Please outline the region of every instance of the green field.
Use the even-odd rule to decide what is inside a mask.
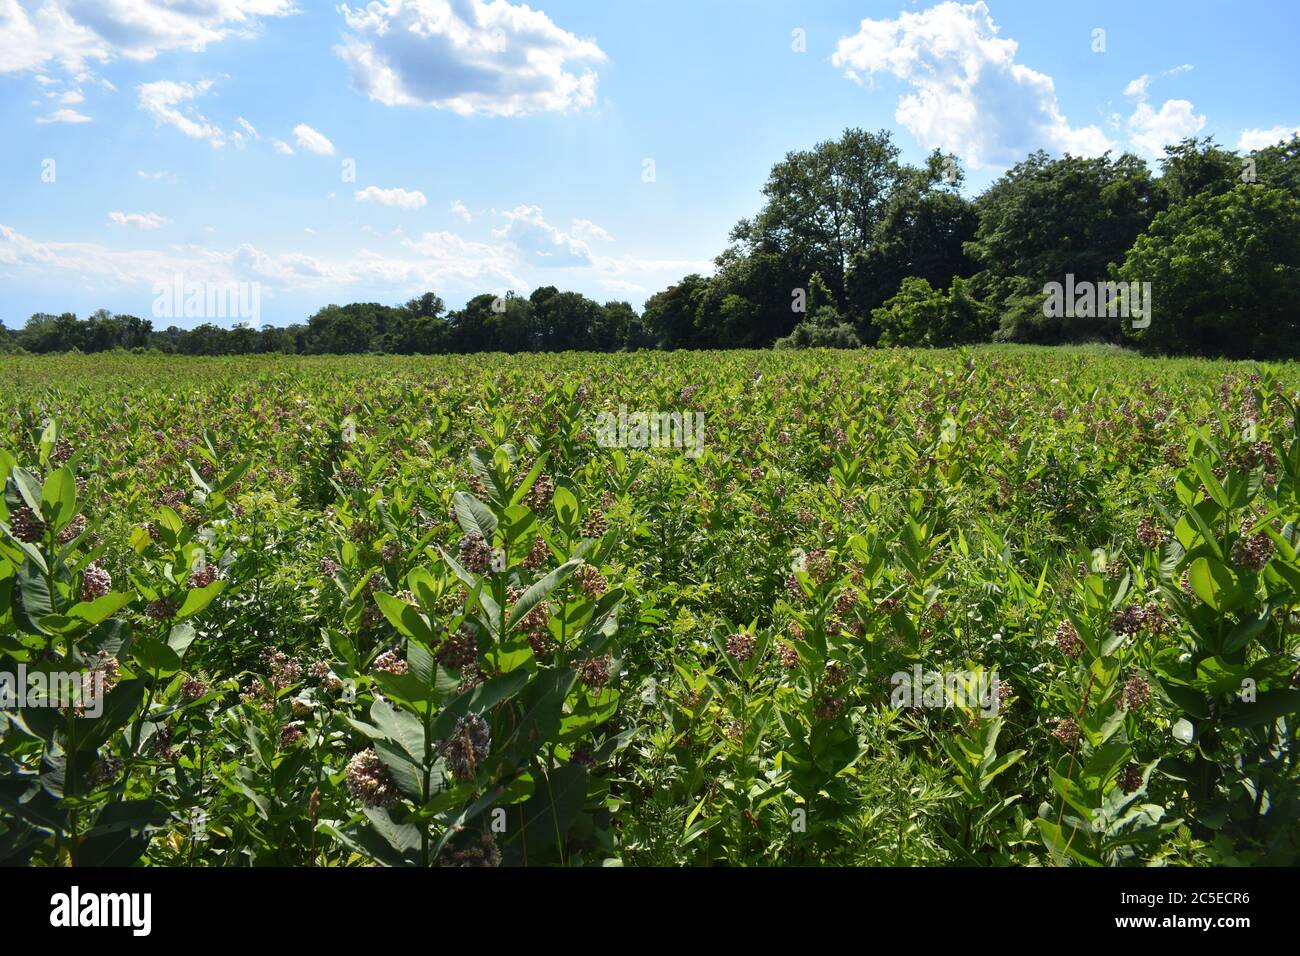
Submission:
[[[0,673],[88,674],[83,700],[6,702],[0,722],[0,862],[44,864],[285,865],[1290,864],[1300,855],[1297,766],[1300,446],[1298,366],[1139,358],[1115,349],[981,349],[204,359],[116,356],[1,357]],[[643,448],[638,413],[704,427]]]

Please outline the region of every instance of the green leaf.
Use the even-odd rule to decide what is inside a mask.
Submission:
[[[489,507],[466,492],[457,491],[452,499],[457,518],[463,530],[467,533],[477,531],[490,545],[497,527],[497,518]]]
[[[80,866],[130,866],[138,860],[148,845],[150,829],[164,825],[167,819],[166,811],[159,802],[152,799],[109,801],[100,813],[94,826],[82,836],[73,852],[73,864]]]
[[[1212,466],[1207,459],[1199,457],[1193,461],[1193,465],[1205,488],[1214,502],[1226,510],[1230,507],[1229,497],[1222,485],[1214,474]]]
[[[101,623],[132,602],[136,595],[132,592],[111,592],[90,602],[81,602],[68,609],[68,616],[80,619],[93,625]]]
[[[117,731],[128,723],[143,703],[146,694],[145,681],[137,679],[120,682],[110,693],[105,694],[102,713],[97,717],[77,718],[77,752],[90,758]]]
[[[1103,865],[1101,860],[1097,857],[1088,844],[1085,836],[1072,827],[1067,835],[1064,829],[1051,821],[1040,817],[1034,820],[1042,834],[1045,843],[1052,851],[1057,861],[1067,855],[1089,866],[1099,867]]]
[[[24,468],[16,467],[11,471],[10,475],[19,494],[23,501],[34,513],[41,514],[41,487],[34,476]]]
[[[176,614],[177,618],[186,618],[197,614],[205,608],[225,589],[227,581],[223,580],[216,580],[205,587],[196,589],[191,589],[187,594]]]
[[[45,519],[55,532],[59,531],[72,519],[76,512],[76,489],[75,478],[70,468],[63,466],[49,474],[41,491],[42,505],[41,511]]]
[[[193,626],[187,623],[183,623],[172,626],[167,639],[168,646],[177,654],[178,658],[183,658],[188,649],[197,637],[197,632]]]
[[[418,804],[422,798],[422,767],[406,753],[404,748],[386,739],[380,739],[373,742],[373,748],[388,770],[394,782],[404,796]]]
[[[533,797],[508,811],[507,844],[520,863],[531,865],[563,859],[567,833],[581,812],[586,800],[588,774],[586,768],[579,764],[567,764],[550,771],[548,775],[537,780]]]
[[[386,737],[403,748],[412,760],[422,763],[425,744],[424,727],[416,716],[406,711],[396,709],[382,699],[376,699],[371,706],[370,715],[375,727]]]
[[[1240,600],[1242,587],[1235,573],[1217,560],[1201,557],[1192,562],[1189,571],[1189,579],[1196,594],[1212,609],[1221,613],[1231,610]]]
[[[555,488],[552,504],[556,515],[562,527],[568,529],[576,525],[579,508],[578,500],[572,491],[562,485]]]
[[[399,703],[407,705],[411,710],[422,714],[428,712],[434,703],[433,694],[433,687],[409,671],[405,674],[373,673],[372,679],[386,696]]]
[[[585,562],[576,559],[568,561],[554,569],[527,589],[512,608],[507,621],[507,629],[513,629],[533,608],[544,600],[555,588],[572,574]]]
[[[566,695],[577,677],[570,668],[546,668],[538,671],[536,676],[525,688],[518,699],[521,712],[518,724],[509,739],[505,754],[507,759],[518,765],[535,753],[543,744],[554,736],[560,725],[562,708]]]
[[[384,615],[399,633],[408,638],[418,641],[425,646],[434,644],[434,635],[431,628],[417,609],[412,605],[391,595],[381,592],[374,595],[376,603]]]
[[[421,833],[419,829],[409,824],[395,823],[387,809],[366,807],[363,811],[375,832],[405,860],[414,861],[418,858],[418,852],[421,845]]]
[[[1223,719],[1223,723],[1228,726],[1243,728],[1272,722],[1281,717],[1300,712],[1300,689],[1284,689],[1261,693],[1254,702],[1238,701],[1233,704],[1233,713]]]
[[[151,673],[161,677],[177,673],[182,667],[180,658],[174,650],[160,639],[152,636],[139,637],[133,642],[132,653],[141,666]]]

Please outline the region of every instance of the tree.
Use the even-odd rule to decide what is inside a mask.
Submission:
[[[431,318],[440,318],[444,313],[445,305],[442,299],[433,292],[426,292],[418,298],[414,298],[408,301],[403,308],[410,315]]]
[[[0,320],[0,353],[5,354],[11,354],[20,350],[17,340],[16,333],[6,328],[3,320]]]
[[[1149,327],[1129,330],[1125,333],[1149,350],[1167,353],[1187,353],[1238,358],[1300,355],[1300,200],[1284,190],[1258,184],[1240,184],[1226,194],[1205,191],[1159,215],[1135,244],[1115,277],[1122,282],[1150,283],[1153,303]]]
[[[1294,197],[1300,198],[1300,135],[1296,135],[1288,142],[1283,142],[1255,151],[1251,155],[1256,165],[1255,172],[1259,183],[1284,190]]]
[[[833,306],[825,305],[817,308],[787,336],[777,340],[774,344],[775,349],[827,348],[854,349],[861,347],[861,343],[853,327]]]
[[[907,276],[923,278],[936,288],[945,288],[957,277],[969,277],[976,272],[977,265],[965,252],[965,245],[975,238],[979,220],[974,204],[953,191],[933,188],[926,182],[919,187],[901,191],[885,213],[872,244],[855,255],[849,277],[849,298],[855,313],[865,318],[897,292]],[[874,341],[877,331],[864,321],[862,331],[865,340]]]
[[[415,354],[432,354],[446,351],[450,330],[448,322],[434,314],[410,310],[409,304],[404,311],[392,317],[388,324],[388,330],[376,343],[378,350],[386,353],[410,355]]]
[[[1242,167],[1241,158],[1234,152],[1218,147],[1211,137],[1203,141],[1196,138],[1186,138],[1176,145],[1167,145],[1159,185],[1164,195],[1166,207],[1176,205],[1203,193],[1219,195],[1232,189],[1241,181]]]
[[[604,304],[596,334],[597,347],[603,351],[634,350],[653,346],[653,340],[646,332],[634,308],[627,301],[611,301]]]
[[[230,332],[212,323],[204,323],[181,334],[178,349],[182,354],[215,356],[233,353],[233,349]]]
[[[386,333],[390,314],[398,311],[375,303],[355,303],[344,306],[330,305],[320,310],[308,320],[307,351],[316,354],[355,354],[371,351],[376,337]]]
[[[1103,281],[1111,263],[1121,261],[1135,238],[1147,227],[1158,208],[1157,190],[1145,162],[1127,153],[1113,161],[1109,155],[1090,159],[1069,156],[1053,160],[1040,150],[1005,174],[975,202],[980,218],[976,237],[965,249],[982,268],[975,276],[975,291],[1002,315],[998,338],[1014,341],[1057,342],[1115,335],[1113,328],[1100,321],[1051,318],[1044,316],[1042,288],[1049,282],[1062,282],[1069,273],[1078,281]]]
[[[662,349],[682,349],[696,347],[698,332],[695,321],[699,301],[710,281],[698,274],[691,274],[667,289],[652,296],[647,300],[643,313],[643,321]]]
[[[960,277],[954,278],[948,292],[934,289],[926,279],[910,276],[903,281],[898,293],[873,312],[873,320],[881,332],[879,344],[887,346],[944,347],[984,340],[992,330],[992,314],[990,309],[973,295],[969,283]]]
[[[298,351],[294,336],[289,328],[281,328],[268,324],[264,324],[259,331],[256,346],[256,351],[265,354],[277,353],[282,354],[293,354]]]

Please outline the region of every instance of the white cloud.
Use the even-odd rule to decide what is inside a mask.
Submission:
[[[1145,97],[1150,83],[1150,75],[1144,74],[1131,81],[1125,88],[1123,92],[1123,96],[1130,96]]]
[[[143,170],[137,170],[137,176],[143,179],[155,181],[166,179],[172,182],[176,181],[175,173],[167,171],[159,171],[147,172]]]
[[[137,88],[139,107],[153,116],[155,123],[171,125],[188,137],[205,140],[216,149],[225,145],[226,133],[218,126],[211,123],[191,106],[183,105],[205,94],[213,85],[209,79],[193,84],[187,82],[159,81],[143,84]]]
[[[239,148],[243,148],[248,140],[260,140],[260,136],[255,128],[244,117],[237,117],[236,121],[240,129],[232,131],[230,135],[232,141]]]
[[[79,124],[92,122],[92,118],[72,109],[59,109],[47,116],[37,117],[36,123],[40,124],[63,123]]]
[[[576,236],[564,233],[545,221],[540,207],[521,205],[511,211],[502,213],[507,220],[506,226],[493,231],[493,236],[510,244],[517,249],[524,261],[535,264],[556,267],[590,266],[593,262],[593,255],[587,243]]]
[[[574,237],[587,242],[594,241],[614,241],[612,236],[603,228],[589,220],[583,219],[575,219],[572,224],[571,231]]]
[[[1195,114],[1193,104],[1186,99],[1166,100],[1157,111],[1147,102],[1151,78],[1147,73],[1129,82],[1123,92],[1124,96],[1136,98],[1135,110],[1127,121],[1130,140],[1140,154],[1152,159],[1162,159],[1165,155],[1165,148],[1199,132],[1206,124],[1206,116]],[[1166,76],[1176,75],[1192,70],[1192,65],[1184,64],[1162,73]]]
[[[156,213],[123,213],[119,211],[111,211],[108,215],[109,220],[114,224],[134,227],[143,230],[155,230],[172,221]]]
[[[457,199],[451,202],[450,207],[450,212],[455,215],[461,218],[467,223],[472,222],[472,215],[469,209],[465,206],[461,200]]]
[[[712,273],[712,261],[641,258],[631,254],[597,257],[580,237],[547,224],[539,207],[523,205],[501,215],[506,222],[485,241],[470,240],[450,231],[428,232],[409,238],[368,229],[364,242],[376,244],[339,252],[330,258],[294,251],[271,253],[248,243],[218,248],[199,243],[168,244],[152,249],[120,249],[96,242],[51,242],[32,239],[0,224],[0,264],[7,278],[18,276],[58,288],[75,283],[121,287],[124,296],[141,295],[142,308],[148,308],[154,282],[172,283],[175,274],[196,282],[258,281],[267,293],[290,290],[320,301],[395,300],[431,288],[449,296],[478,294],[486,289],[527,289],[546,284],[582,289],[593,295],[605,289],[620,298],[631,298],[662,287],[688,273]],[[111,222],[142,229],[167,221],[157,213],[111,213]],[[586,219],[574,219],[573,232],[609,235]]]
[[[207,45],[232,36],[251,37],[263,17],[281,17],[295,12],[292,0],[46,0],[0,0],[0,73],[38,69],[53,61],[70,72],[83,71],[86,61],[105,63],[120,57],[137,61],[150,60],[167,50],[203,50]]]
[[[336,51],[351,67],[354,88],[385,105],[418,105],[450,110],[463,115],[519,116],[532,113],[586,108],[596,101],[597,74],[587,64],[603,62],[606,57],[594,40],[582,39],[558,27],[544,12],[501,0],[383,0],[361,8],[339,7],[350,32]]]
[[[384,189],[373,186],[355,192],[355,199],[360,202],[376,202],[389,207],[413,210],[421,208],[427,204],[427,200],[424,194],[417,190],[412,191],[399,188]]]
[[[612,279],[608,280],[600,280],[601,285],[614,291],[635,294],[647,294],[648,290],[644,287],[635,283],[624,280]]]
[[[319,132],[306,124],[299,124],[293,130],[298,146],[311,152],[321,155],[334,155],[335,147],[329,139]]]
[[[1140,152],[1149,157],[1159,159],[1165,155],[1164,147],[1178,142],[1199,132],[1206,124],[1206,116],[1195,114],[1193,104],[1188,100],[1166,100],[1158,111],[1145,102],[1139,102],[1128,122],[1131,141]]]
[[[402,240],[401,246],[413,253],[430,269],[464,284],[475,282],[496,282],[511,286],[522,286],[527,284],[513,272],[516,264],[508,249],[495,244],[467,240],[456,234],[444,231],[424,233],[420,238]]]
[[[1016,62],[1017,42],[1000,36],[983,0],[968,5],[946,2],[919,13],[903,12],[896,20],[862,20],[858,33],[840,39],[831,62],[849,78],[861,83],[863,75],[889,74],[909,84],[913,91],[898,100],[895,116],[927,149],[937,147],[957,154],[973,167],[1006,166],[1022,160],[1028,152],[1041,148],[1087,156],[1100,155],[1113,145],[1097,126],[1072,127],[1062,113],[1051,77]]]
[[[272,144],[275,151],[282,155],[291,156],[295,155],[293,148],[289,144],[282,140],[278,139],[273,139]]]
[[[1253,151],[1276,145],[1280,142],[1289,142],[1294,137],[1300,134],[1300,126],[1279,125],[1265,129],[1247,129],[1243,130],[1236,144],[1236,149],[1244,151]]]
[[[379,289],[393,290],[392,294],[451,288],[479,291],[486,286],[524,287],[526,283],[512,271],[509,250],[489,243],[469,242],[450,233],[428,233],[418,240],[405,240],[399,255],[387,255],[365,248],[335,260],[293,252],[271,254],[247,243],[223,250],[196,244],[168,246],[164,249],[117,250],[95,242],[51,242],[32,239],[0,223],[0,265],[36,278],[60,282],[96,282],[138,292],[143,310],[153,301],[152,286],[158,282],[171,283],[177,274],[187,282],[217,282],[258,281],[271,290],[306,291],[324,298],[349,294],[378,294]]]
[[[84,96],[80,91],[74,90],[69,90],[61,95],[58,102],[62,105],[77,105],[82,103],[86,100]]]

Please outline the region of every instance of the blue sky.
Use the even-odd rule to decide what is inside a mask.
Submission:
[[[99,306],[186,327],[204,319],[158,312],[158,284],[257,283],[260,323],[300,322],[328,302],[398,302],[432,289],[455,307],[472,294],[551,285],[635,304],[693,270],[707,272],[736,220],[757,210],[766,173],[777,159],[855,126],[890,129],[909,160],[937,145],[962,157],[972,195],[1032,149],[1089,154],[1130,149],[1155,163],[1163,144],[1194,133],[1243,150],[1277,140],[1300,124],[1299,79],[1293,46],[1300,15],[1293,0],[1237,6],[1208,2],[925,2],[729,0],[538,0],[539,6],[475,0],[390,0],[352,7],[298,0],[0,0],[0,311],[10,329],[36,311],[88,313]]]

